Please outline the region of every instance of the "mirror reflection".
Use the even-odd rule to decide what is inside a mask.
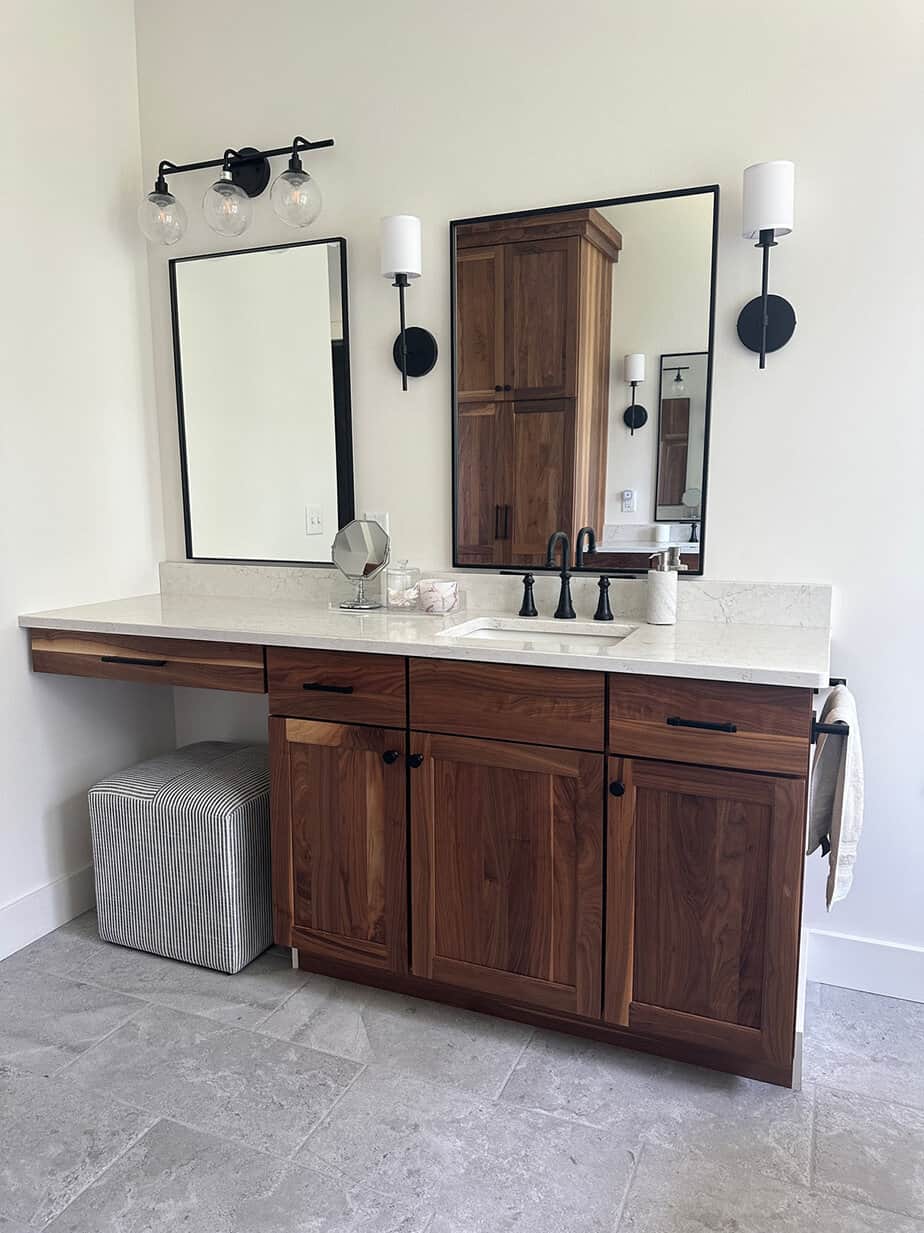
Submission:
[[[187,554],[189,558],[300,563],[330,563],[333,533],[354,515],[345,240],[334,239],[173,260],[170,267]]]
[[[705,500],[717,189],[709,188],[631,199],[458,221],[452,224],[454,280],[454,564],[461,566],[543,566],[550,536],[561,529],[573,543],[580,527],[593,527],[597,551],[584,553],[585,569],[647,569],[649,555],[671,543],[683,545],[682,559],[692,573],[700,570]],[[669,390],[672,360],[681,372],[683,391]]]

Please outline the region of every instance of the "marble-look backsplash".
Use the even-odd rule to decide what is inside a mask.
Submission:
[[[823,584],[792,585],[771,583],[718,581],[681,577],[679,588],[678,613],[679,620],[828,629],[831,615],[831,586]],[[320,567],[265,566],[183,561],[168,561],[160,564],[160,588],[164,595],[198,595],[338,602],[353,592],[349,583],[336,569]],[[523,587],[519,577],[459,571],[431,571],[427,577],[456,578],[464,588],[467,608],[474,611],[497,611],[516,614]],[[628,620],[645,621],[646,578],[611,581],[610,598],[613,613]],[[578,618],[592,618],[598,596],[596,576],[572,578],[572,594]],[[555,575],[536,575],[535,598],[541,614],[552,615],[557,601],[559,582]],[[370,588],[383,584],[383,574]]]

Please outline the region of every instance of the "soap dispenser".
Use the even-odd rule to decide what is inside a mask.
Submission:
[[[681,563],[678,549],[672,547],[654,554],[650,558],[650,567],[648,571],[647,600],[647,623],[657,625],[672,625],[676,623],[678,573],[687,567]]]

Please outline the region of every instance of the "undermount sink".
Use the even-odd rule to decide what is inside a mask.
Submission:
[[[494,643],[518,646],[521,650],[546,649],[568,653],[601,654],[618,644],[635,630],[636,626],[619,623],[603,623],[587,621],[505,617],[479,617],[441,631],[439,637],[475,643]]]

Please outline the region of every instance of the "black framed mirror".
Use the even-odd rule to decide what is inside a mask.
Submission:
[[[331,544],[338,528],[354,518],[354,504],[346,240],[336,237],[282,245],[173,259],[169,267],[186,550],[189,559],[257,563],[331,565]]]
[[[453,566],[486,569],[544,566],[549,535],[563,529],[573,542],[580,527],[593,527],[597,549],[584,555],[584,569],[611,572],[647,570],[650,555],[672,543],[681,545],[689,574],[702,573],[705,540],[709,431],[713,361],[719,189],[713,185],[455,220],[450,225],[452,282]],[[659,473],[678,466],[679,446],[661,463],[661,362],[682,355],[696,355],[702,371],[697,440],[688,439],[685,460],[700,459],[699,483],[684,483],[688,498],[698,489],[696,508],[658,500]]]

